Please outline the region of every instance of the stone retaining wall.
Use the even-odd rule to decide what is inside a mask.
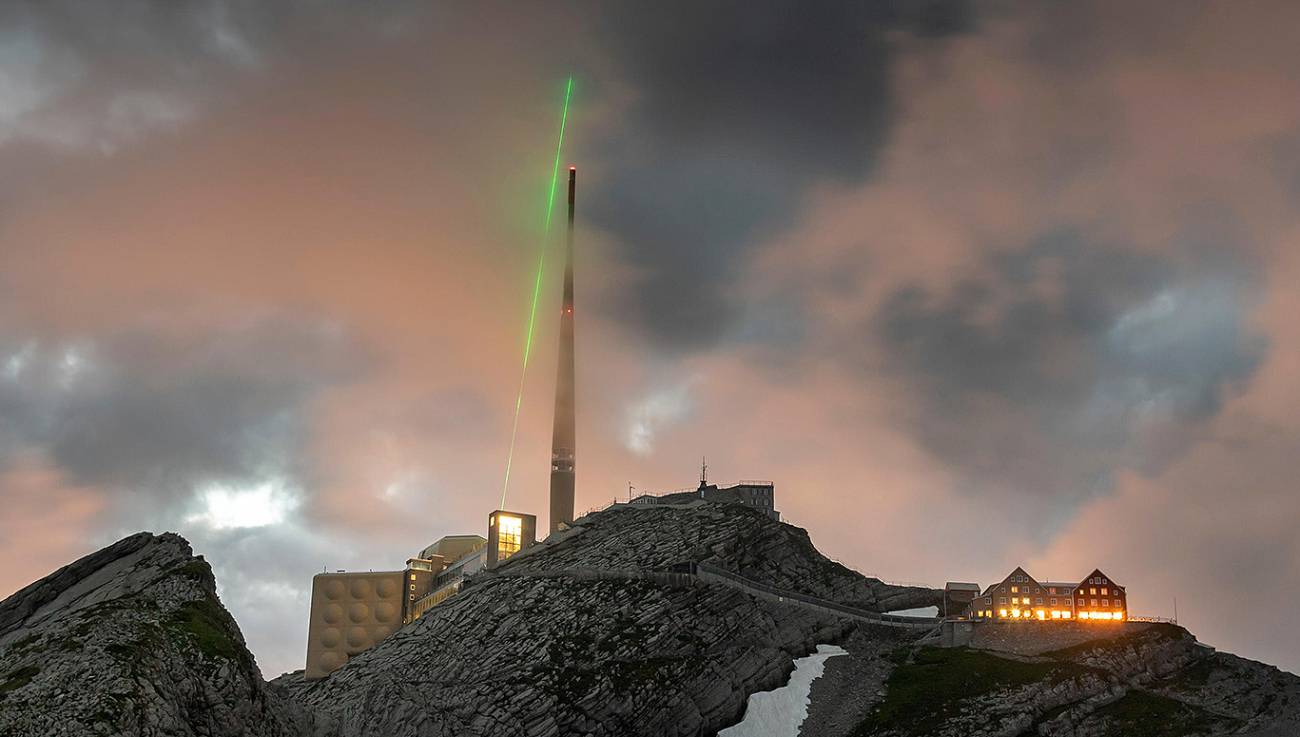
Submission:
[[[971,648],[1029,656],[1068,647],[1092,640],[1110,638],[1143,630],[1152,625],[1144,622],[1096,622],[1023,621],[1019,622],[974,622],[968,643]]]

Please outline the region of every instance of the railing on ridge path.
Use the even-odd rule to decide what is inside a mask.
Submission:
[[[772,595],[796,600],[866,619],[903,624],[923,625],[933,625],[940,622],[941,618],[915,617],[887,614],[851,607],[832,601],[796,592],[789,591],[748,579],[733,572],[704,563],[694,564],[698,570],[732,580],[746,587],[761,591]]]

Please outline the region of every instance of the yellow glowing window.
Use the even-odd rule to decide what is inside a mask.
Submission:
[[[1011,592],[1014,593],[1018,593],[1018,586],[1012,586],[1011,588]]]
[[[1008,610],[1004,609],[1000,609],[1002,610],[999,610],[999,616],[1004,618],[1008,616]]]
[[[1090,591],[1090,595],[1095,595],[1098,593],[1097,592],[1096,588],[1090,588],[1089,593]]]
[[[1070,619],[1072,615],[1073,614],[1069,611],[1062,611],[1061,615],[1063,619]]]
[[[522,530],[522,518],[501,515],[499,519],[498,548],[497,560],[503,560],[518,552],[521,546]]]
[[[1102,594],[1100,595],[1107,596],[1108,594],[1108,589],[1106,588],[1102,588],[1100,593]]]

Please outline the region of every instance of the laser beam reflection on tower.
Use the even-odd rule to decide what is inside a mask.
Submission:
[[[545,214],[543,231],[532,297],[522,365],[507,458],[501,503],[499,508],[505,509],[512,462],[513,452],[515,446],[524,386],[531,351],[537,308],[545,261],[545,253],[550,230],[565,130],[573,86],[573,79],[570,75],[566,85],[561,120]]]

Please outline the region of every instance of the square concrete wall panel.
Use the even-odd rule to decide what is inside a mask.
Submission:
[[[322,678],[343,665],[351,657],[370,648],[402,626],[406,591],[404,571],[387,572],[329,573],[315,575],[313,579],[305,678],[311,680]]]

